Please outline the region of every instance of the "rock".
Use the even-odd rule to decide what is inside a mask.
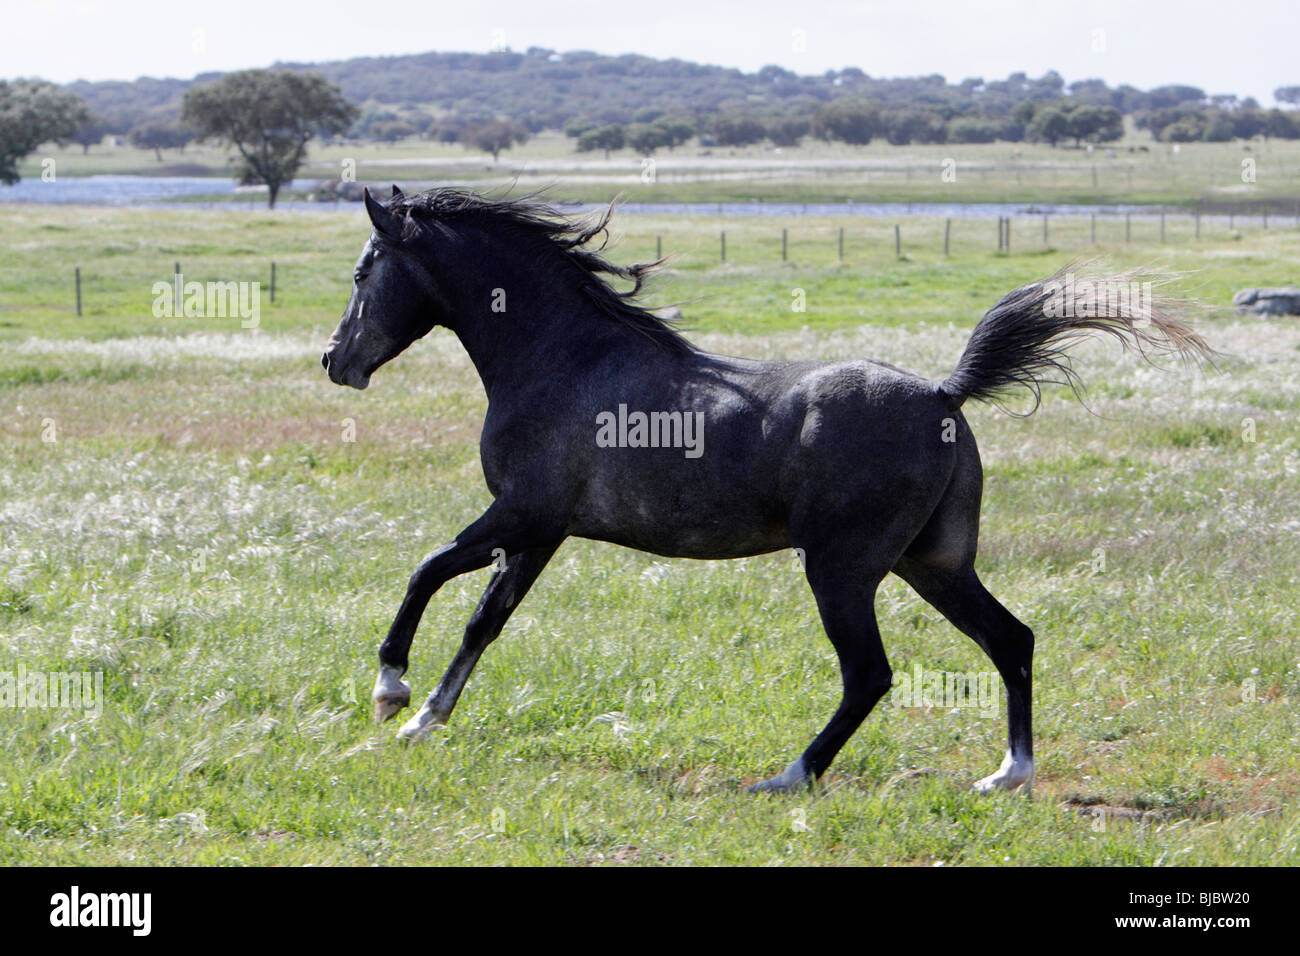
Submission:
[[[1233,303],[1240,312],[1251,312],[1263,315],[1300,315],[1300,288],[1294,287],[1242,289],[1233,296]]]
[[[676,307],[668,307],[657,310],[656,315],[666,321],[673,322],[681,320],[683,316],[680,308]]]

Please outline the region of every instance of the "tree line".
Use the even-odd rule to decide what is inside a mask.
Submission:
[[[0,81],[0,182],[16,182],[18,161],[46,142],[79,143],[87,150],[108,135],[121,135],[157,156],[201,138],[234,146],[242,180],[267,183],[273,195],[298,167],[311,138],[393,141],[420,136],[498,155],[546,128],[563,129],[579,152],[630,150],[646,156],[696,139],[701,147],[737,147],[768,141],[776,147],[796,146],[807,138],[860,146],[881,139],[893,144],[1039,142],[1056,145],[1112,142],[1123,135],[1125,114],[1162,142],[1219,141],[1257,137],[1300,138],[1300,110],[1264,109],[1252,99],[1226,94],[1209,96],[1197,87],[1170,84],[1147,91],[1090,78],[1067,85],[1054,70],[1034,79],[1017,72],[1002,80],[965,79],[953,85],[940,76],[876,79],[853,67],[806,77],[772,65],[756,73],[632,55],[615,57],[532,48],[525,53],[429,54],[378,59],[362,58],[308,68],[300,64],[175,80],[67,84],[64,88],[40,81]],[[1276,89],[1277,102],[1300,106],[1300,85]]]
[[[1002,79],[969,78],[952,83],[940,75],[894,78],[872,77],[854,66],[807,77],[774,65],[754,72],[637,55],[607,56],[587,51],[560,52],[534,46],[524,52],[438,53],[355,59],[319,64],[276,64],[279,71],[320,74],[359,109],[353,124],[339,136],[389,143],[413,137],[459,143],[497,155],[544,129],[565,129],[582,151],[628,149],[645,155],[681,144],[686,126],[707,145],[740,146],[769,140],[774,146],[794,146],[806,137],[857,144],[883,138],[891,143],[1107,142],[1119,137],[1125,114],[1158,138],[1179,142],[1272,136],[1291,138],[1300,134],[1290,110],[1262,109],[1256,101],[1175,83],[1146,90],[1087,78],[1067,84],[1055,70],[1033,78],[1020,71]],[[153,79],[70,84],[64,89],[84,99],[91,114],[73,137],[87,149],[111,133],[148,150],[183,149],[197,131],[180,120],[180,104],[187,90],[215,83],[221,74],[202,74],[193,80]],[[1275,90],[1278,103],[1300,106],[1300,85]]]

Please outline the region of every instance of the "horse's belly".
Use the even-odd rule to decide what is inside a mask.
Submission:
[[[789,547],[785,513],[767,497],[734,486],[724,491],[706,490],[689,481],[667,480],[653,487],[636,487],[629,483],[620,488],[598,489],[583,500],[569,529],[572,535],[607,541],[667,556],[706,558],[740,557]]]

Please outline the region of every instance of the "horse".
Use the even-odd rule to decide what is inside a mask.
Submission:
[[[407,654],[431,597],[452,577],[495,565],[450,666],[418,712],[400,727],[398,738],[415,742],[447,722],[476,664],[561,545],[569,537],[593,539],[670,557],[725,560],[795,548],[841,670],[842,693],[838,708],[804,751],[780,773],[748,789],[779,793],[814,784],[893,682],[874,609],[877,587],[893,572],[982,649],[998,671],[1007,694],[1008,746],[998,770],[973,784],[978,792],[1029,790],[1034,776],[1031,705],[1032,631],[992,596],[975,571],[983,473],[977,444],[961,409],[966,401],[997,401],[1013,386],[1028,387],[1037,403],[1044,383],[1080,386],[1065,349],[1085,333],[1105,332],[1145,356],[1208,357],[1214,351],[1166,307],[1124,298],[1113,308],[1062,306],[1062,274],[1009,292],[978,321],[951,375],[937,383],[881,361],[760,361],[706,353],[637,300],[646,278],[663,262],[618,266],[603,255],[614,204],[593,218],[561,215],[538,195],[498,199],[446,187],[408,196],[396,187],[387,202],[363,195],[372,231],[356,263],[350,299],[321,359],[333,383],[365,390],[375,371],[438,326],[456,334],[476,369],[489,400],[479,444],[483,476],[494,501],[479,518],[419,563],[380,650],[373,696],[375,721],[386,722],[411,702]]]

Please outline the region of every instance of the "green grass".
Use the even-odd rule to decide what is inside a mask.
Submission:
[[[568,541],[478,669],[450,726],[419,747],[402,747],[368,721],[374,655],[416,561],[487,506],[475,447],[486,400],[453,337],[439,331],[380,372],[365,394],[330,386],[318,368],[319,349],[340,313],[365,229],[361,215],[2,207],[0,215],[0,670],[102,670],[107,700],[101,718],[55,709],[0,709],[0,863],[497,863],[1288,864],[1300,857],[1300,760],[1297,756],[1298,637],[1300,331],[1293,320],[1238,319],[1226,306],[1236,287],[1284,283],[1298,266],[1294,230],[1170,234],[1161,246],[1149,222],[1127,247],[1113,227],[1100,239],[1117,266],[1157,262],[1187,273],[1177,289],[1208,304],[1195,321],[1225,357],[1218,373],[1156,372],[1098,342],[1077,352],[1093,415],[1055,388],[1028,421],[982,406],[969,411],[987,465],[980,570],[992,591],[1037,631],[1035,726],[1041,774],[1033,798],[974,796],[968,786],[1001,759],[1006,715],[882,704],[844,750],[816,794],[755,799],[742,786],[778,770],[806,745],[836,704],[838,668],[791,555],[712,563],[667,560],[591,542]],[[876,356],[937,378],[950,370],[974,321],[1004,292],[1089,251],[1086,222],[1054,224],[1050,248],[1017,233],[1010,257],[992,253],[989,224],[955,221],[951,257],[940,255],[942,222],[904,220],[904,260],[893,257],[891,222],[624,218],[616,258],[652,256],[656,234],[677,258],[654,290],[655,302],[681,301],[695,336],[712,349],[759,356]],[[880,590],[879,618],[895,672],[989,670],[980,653],[897,580]],[[188,279],[263,279],[274,257],[281,287],[254,332],[232,319],[155,320],[150,287],[180,261]],[[423,696],[446,667],[487,572],[455,579],[433,600],[414,648],[410,678]],[[71,305],[71,266],[82,265],[86,314],[77,319]],[[780,264],[779,228],[790,228],[792,262]],[[851,230],[843,265],[834,246],[840,224]],[[717,262],[717,229],[726,226],[729,263]],[[792,288],[807,291],[807,312],[791,311]]]

